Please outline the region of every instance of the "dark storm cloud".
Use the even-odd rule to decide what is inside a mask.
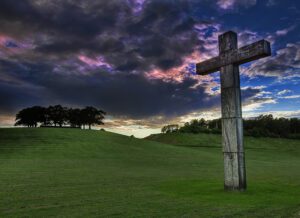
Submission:
[[[172,67],[180,65],[182,57],[192,52],[195,47],[199,42],[196,34],[193,30],[193,26],[196,22],[189,14],[190,6],[187,1],[146,1],[143,9],[140,14],[134,14],[133,10],[130,4],[125,1],[75,1],[54,1],[53,4],[45,5],[47,3],[40,1],[22,1],[17,4],[12,1],[5,0],[1,2],[0,13],[1,22],[0,27],[8,32],[13,32],[19,28],[35,39],[36,47],[36,51],[46,55],[50,53],[57,55],[61,55],[83,51],[90,54],[102,54],[112,64],[118,69],[123,71],[130,70],[148,70],[150,66],[155,65],[162,69],[168,69]],[[43,34],[47,36],[45,41],[41,42],[40,38]],[[141,57],[144,61],[140,61]]]
[[[160,80],[156,80],[150,81],[142,75],[126,74],[116,74],[112,75],[104,71],[95,72],[89,75],[78,75],[75,77],[71,74],[54,73],[50,66],[43,64],[34,65],[27,63],[22,63],[17,70],[15,66],[13,76],[21,80],[23,84],[30,82],[31,86],[18,87],[19,83],[12,86],[1,86],[1,101],[7,104],[0,104],[1,110],[6,109],[8,104],[9,108],[21,108],[25,103],[45,104],[45,102],[54,103],[61,103],[76,106],[94,105],[102,108],[110,114],[117,115],[123,115],[135,118],[144,118],[148,116],[161,115],[170,117],[184,114],[199,108],[208,108],[218,104],[219,100],[218,96],[209,98],[202,88],[193,89],[191,87],[195,85],[197,81],[187,78],[181,83],[167,83]],[[11,63],[1,62],[7,71],[11,67]],[[25,73],[24,69],[31,69]]]
[[[204,52],[208,50],[215,41],[210,39],[210,44],[206,44],[205,38],[218,30],[210,20],[201,20],[196,16],[192,16],[193,6],[203,1],[174,1],[168,0],[162,1],[154,0],[145,2],[142,8],[138,8],[136,1],[122,1],[118,0],[102,1],[87,1],[55,0],[51,1],[33,0],[24,0],[20,1],[2,0],[0,4],[0,37],[15,39],[10,44],[8,40],[0,49],[0,73],[2,77],[0,85],[0,111],[15,111],[23,107],[38,104],[44,105],[59,104],[79,106],[94,105],[102,108],[112,115],[122,115],[134,118],[142,118],[158,115],[173,117],[201,109],[207,109],[219,104],[219,96],[212,97],[206,93],[204,87],[191,88],[198,84],[197,80],[188,75],[180,82],[168,82],[158,79],[148,79],[145,73],[157,68],[162,72],[181,65],[184,57],[190,54],[197,48]],[[206,25],[212,24],[212,28],[199,37],[199,31],[195,31],[194,27],[199,24]],[[18,46],[25,42],[29,42],[30,46]]]
[[[51,2],[35,0],[24,0],[16,3],[16,2],[8,0],[1,1],[0,13],[1,23],[8,23],[11,25],[15,25],[22,24],[19,26],[25,25],[27,32],[34,31],[53,31],[57,34],[68,35],[74,35],[78,37],[82,36],[86,37],[90,37],[94,36],[107,28],[112,28],[115,24],[120,13],[128,12],[129,8],[120,1],[98,1],[96,5],[93,1],[51,1]]]
[[[190,86],[194,85],[195,81],[188,79],[179,84],[167,83],[160,80],[150,82],[140,75],[117,75],[106,78],[103,82],[103,76],[96,74],[89,78],[85,77],[75,80],[67,90],[65,84],[69,82],[69,78],[60,79],[60,82],[52,84],[55,88],[53,94],[55,97],[72,104],[91,104],[101,106],[105,110],[114,115],[125,115],[136,118],[143,118],[156,115],[173,116],[181,115],[201,107],[209,107],[217,103],[217,98],[213,99],[213,98],[204,105],[204,100],[206,96],[201,88],[192,90]],[[90,93],[98,93],[95,95]]]
[[[17,85],[0,82],[0,109],[1,113],[13,115],[16,111],[22,108],[27,107],[38,104],[39,105],[43,105],[44,103],[44,99],[40,95],[41,93],[39,89],[34,87],[21,86]]]
[[[250,77],[261,76],[265,76],[276,77],[284,79],[295,77],[299,77],[300,69],[300,42],[296,43],[290,43],[286,45],[286,47],[279,49],[273,57],[262,59],[253,63],[244,73]]]
[[[20,86],[19,82],[9,86],[1,84],[1,91],[0,100],[6,104],[0,104],[0,110],[10,110],[19,109],[23,107],[38,104],[47,106],[49,104],[63,104],[71,106],[78,106],[93,105],[108,111],[109,114],[125,116],[132,118],[145,118],[151,116],[161,115],[167,117],[173,117],[182,115],[200,109],[208,109],[216,106],[220,104],[219,96],[209,96],[202,87],[192,88],[197,81],[187,78],[181,83],[167,83],[161,80],[153,80],[149,82],[143,75],[125,74],[120,73],[111,75],[109,72],[103,71],[94,72],[88,75],[78,75],[68,74],[54,73],[50,65],[42,64],[33,65],[28,63],[22,63],[18,70],[14,67],[13,77],[23,81],[21,84],[31,84]],[[258,94],[262,90],[254,88],[248,88],[241,93],[244,101]],[[2,63],[2,66],[6,66],[7,71],[11,63]],[[25,73],[24,69],[31,69]]]

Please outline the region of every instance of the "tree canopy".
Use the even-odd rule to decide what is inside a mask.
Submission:
[[[106,113],[102,110],[89,106],[82,109],[76,108],[72,108],[64,107],[60,105],[56,105],[54,106],[50,106],[46,108],[39,106],[35,106],[23,109],[16,114],[16,119],[15,126],[19,126],[36,127],[39,125],[43,127],[60,127],[67,126],[77,128],[85,127],[87,124],[90,130],[92,125],[104,125],[103,120]]]
[[[289,119],[285,118],[275,118],[270,114],[268,115],[261,115],[257,117],[250,119],[243,119],[244,131],[245,135],[257,137],[271,137],[294,138],[300,138],[300,118],[293,118]],[[202,119],[195,119],[191,121],[186,123],[182,127],[178,128],[169,128],[175,125],[167,125],[162,128],[163,133],[177,132],[188,133],[215,133],[220,134],[222,130],[222,124],[221,119],[208,120]]]

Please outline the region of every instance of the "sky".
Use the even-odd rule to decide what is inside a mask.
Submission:
[[[245,118],[271,113],[276,117],[300,117],[300,1],[296,0],[121,0],[51,0],[24,0],[20,1],[0,0],[0,126],[5,127],[13,125],[16,113],[23,108],[37,105],[46,106],[59,104],[70,107],[94,106],[107,112],[104,128],[110,131],[141,137],[154,133],[158,133],[163,125],[176,123],[181,124],[199,118],[212,119],[220,117],[220,81],[219,72],[203,76],[195,75],[195,64],[218,55],[218,35],[230,30],[238,33],[239,47],[265,38],[271,43],[272,56],[251,62],[240,66],[243,112]]]

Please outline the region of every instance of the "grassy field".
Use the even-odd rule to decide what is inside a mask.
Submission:
[[[93,131],[73,129],[0,129],[0,217],[43,217],[47,216],[64,217],[244,217],[300,217],[300,141],[294,140],[261,138],[263,139],[245,138],[248,185],[248,191],[241,193],[223,191],[223,163],[220,143],[221,139],[220,135],[201,135],[181,134],[154,135],[145,139],[137,139],[101,131]]]

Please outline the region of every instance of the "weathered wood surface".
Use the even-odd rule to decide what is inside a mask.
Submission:
[[[215,57],[197,64],[196,65],[196,70],[197,74],[204,75],[214,72],[219,71],[221,67],[232,64],[237,65],[239,65],[245,63],[264,57],[270,56],[271,52],[270,44],[269,42],[265,40],[261,40],[252,44],[242,47],[239,49],[234,49],[224,52],[217,57]]]
[[[220,78],[222,86],[222,88],[229,88],[234,87],[239,88],[240,86],[240,79],[239,70],[238,66],[233,65],[229,65],[220,70],[223,72],[220,74]]]
[[[225,58],[224,65],[220,66],[221,78],[221,92],[222,126],[222,139],[224,163],[224,188],[232,190],[242,190],[246,189],[246,179],[245,165],[240,163],[244,163],[243,132],[241,101],[239,66],[232,63],[239,57],[227,56],[228,54],[232,54],[237,51],[237,35],[233,32],[227,32],[219,37],[219,51],[221,59]],[[248,54],[253,52],[247,50]]]
[[[221,91],[221,100],[222,110],[221,108],[222,113],[222,117],[227,118],[235,118],[242,117],[241,106],[240,107],[241,103],[240,88],[238,87],[231,87],[223,88],[222,86]]]
[[[246,175],[242,169],[246,168],[245,167],[245,161],[244,152],[231,152],[229,153],[224,153],[224,172],[226,176],[224,179],[224,189],[227,190],[245,190],[246,188]]]
[[[222,121],[222,126],[225,126],[222,129],[223,141],[222,139],[223,145],[223,151],[224,153],[237,152],[244,152],[243,143],[243,121],[241,117],[239,118],[223,118]]]
[[[201,75],[205,75],[212,72],[220,71],[221,75],[221,96],[222,118],[222,139],[224,163],[224,188],[227,190],[245,190],[247,185],[246,182],[246,175],[245,160],[243,142],[243,125],[241,103],[241,95],[240,82],[239,65],[257,59],[271,55],[270,43],[264,40],[262,40],[238,49],[237,36],[236,32],[229,31],[219,36],[219,56],[203,62],[196,65],[197,73]]]

